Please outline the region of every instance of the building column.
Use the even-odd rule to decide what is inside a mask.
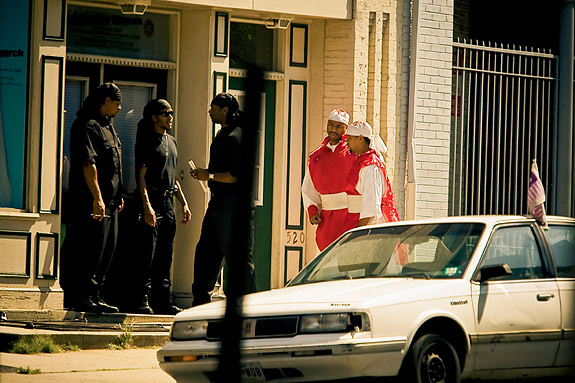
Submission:
[[[406,206],[406,215],[407,219],[416,218],[441,217],[448,215],[448,204],[450,145],[452,61],[453,27],[453,0],[413,0],[413,16],[411,50],[411,67],[408,121],[408,172]]]
[[[574,78],[575,38],[575,0],[564,0],[560,18],[559,48],[558,99],[558,117],[554,132],[555,141],[553,151],[554,155],[553,172],[553,182],[555,186],[551,198],[551,212],[558,215],[575,216],[574,201],[575,200],[574,171],[574,156],[575,138],[573,133],[574,129]]]

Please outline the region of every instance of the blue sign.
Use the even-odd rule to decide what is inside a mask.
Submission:
[[[5,16],[0,24],[0,207],[23,208],[24,192],[26,131],[27,127],[27,106],[29,35],[29,17],[30,1],[20,2],[14,1],[10,2],[4,1],[0,3],[0,14],[10,16]]]

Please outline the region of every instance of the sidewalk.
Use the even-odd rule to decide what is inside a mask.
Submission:
[[[48,354],[25,355],[8,353],[0,353],[0,383],[75,383],[79,382],[88,383],[115,383],[119,382],[140,383],[174,383],[173,379],[159,368],[156,353],[159,348],[154,348],[119,350],[86,350]],[[40,369],[40,374],[21,374],[17,372],[18,368]]]
[[[49,354],[19,354],[0,352],[0,383],[73,383],[115,383],[119,382],[140,383],[174,383],[173,379],[159,368],[156,352],[169,339],[169,330],[173,321],[173,316],[123,314],[97,314],[81,313],[62,310],[2,310],[3,315],[0,324],[0,351],[7,351],[13,342],[37,335],[49,336],[57,344],[64,345],[69,344],[79,346],[80,350]],[[108,350],[108,345],[116,340],[126,329],[130,330],[134,348],[125,350]],[[39,374],[26,374],[18,373],[18,369],[38,370]]]

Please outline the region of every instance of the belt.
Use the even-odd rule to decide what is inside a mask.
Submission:
[[[362,202],[362,195],[347,195],[348,208],[348,212],[351,213],[359,213],[361,212]]]
[[[340,193],[330,194],[320,194],[321,200],[321,204],[322,210],[338,210],[348,208],[347,195],[344,191]]]
[[[175,188],[169,189],[166,190],[163,194],[164,197],[171,197],[173,196],[177,193],[178,189],[176,186]]]
[[[177,186],[174,186],[168,189],[162,191],[160,188],[154,187],[153,186],[148,188],[153,192],[157,194],[155,195],[160,195],[164,197],[171,197],[177,194],[178,188]]]
[[[340,193],[330,194],[320,194],[322,206],[322,210],[338,210],[347,208],[349,213],[357,213],[361,212],[362,200],[362,195],[349,195],[344,192]]]

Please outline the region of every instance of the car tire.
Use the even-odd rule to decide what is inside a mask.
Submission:
[[[400,373],[401,382],[426,383],[460,383],[461,379],[460,362],[457,354],[453,346],[446,340],[436,334],[425,334],[415,341],[409,351]]]

